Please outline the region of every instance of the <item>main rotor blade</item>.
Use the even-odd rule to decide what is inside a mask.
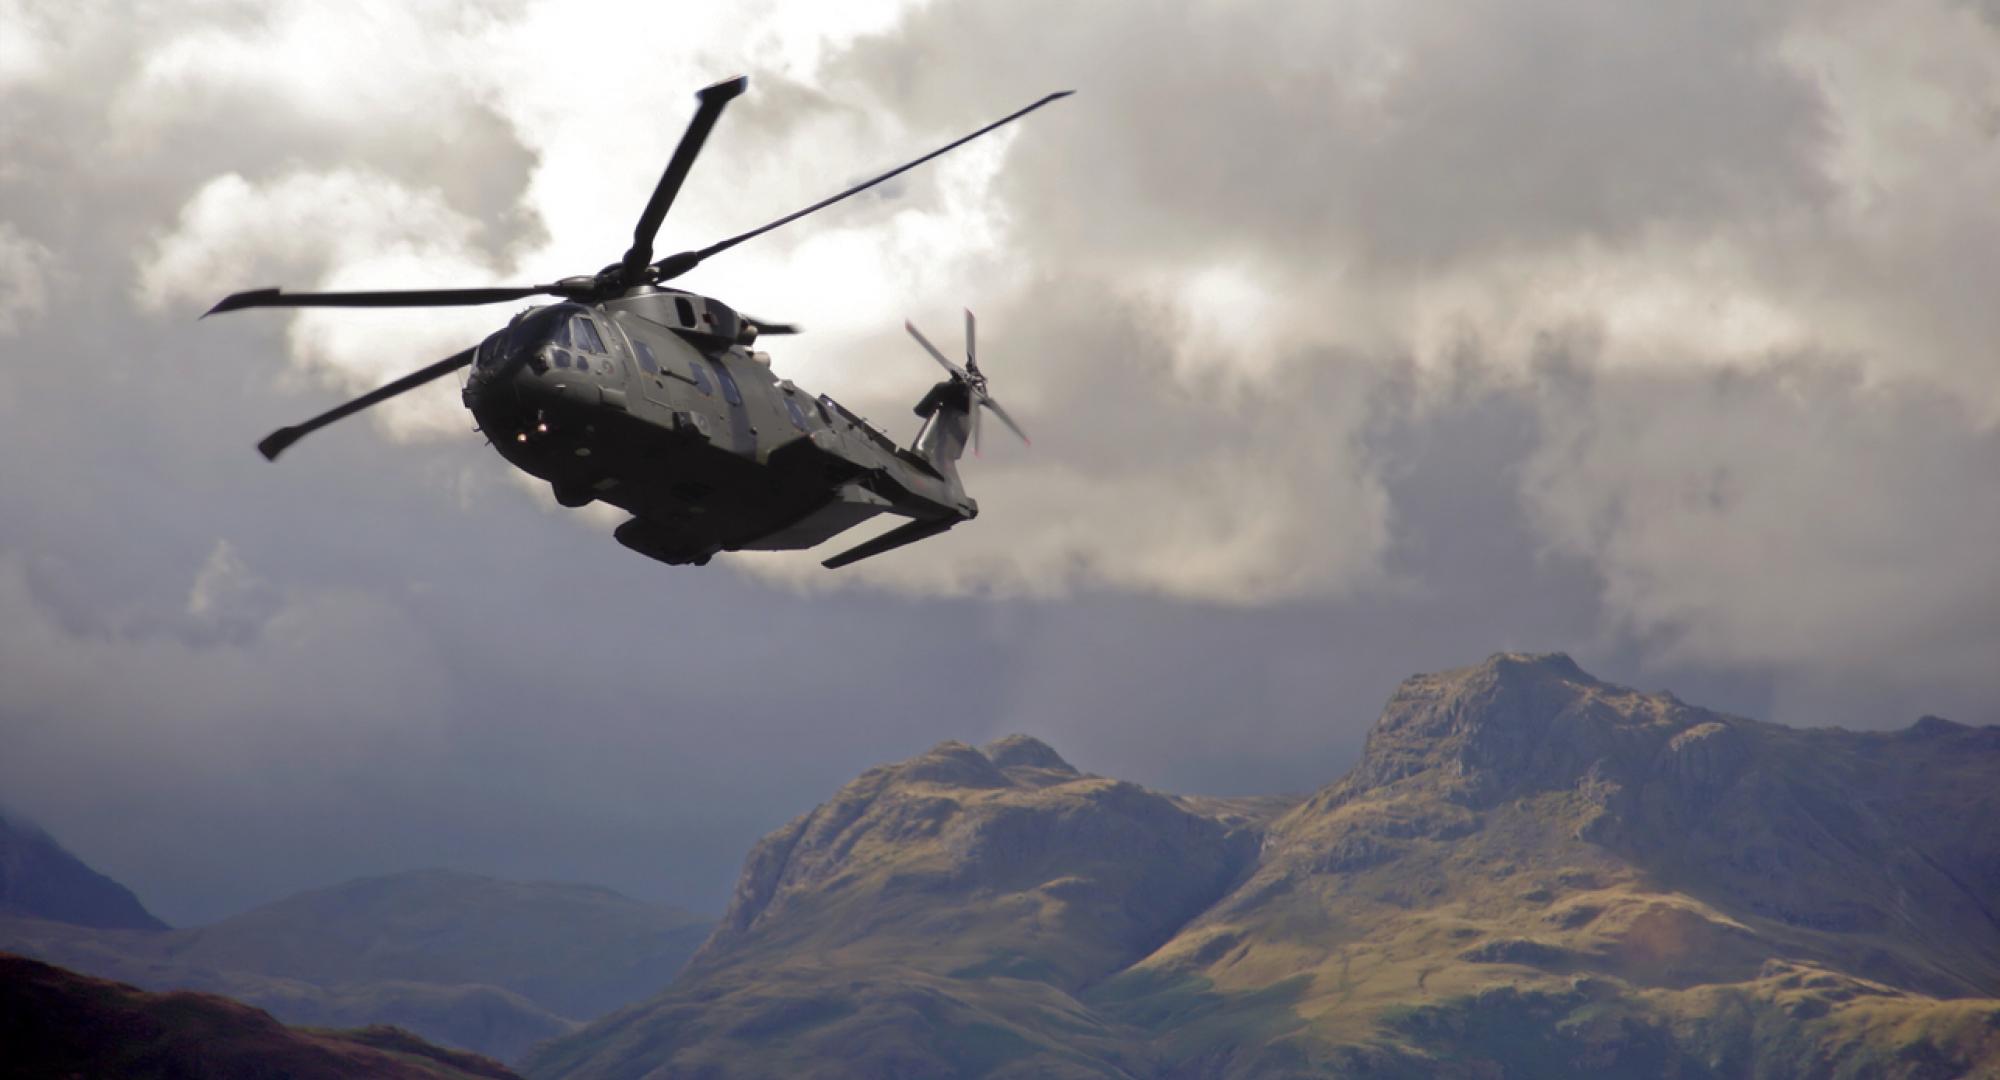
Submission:
[[[980,394],[980,403],[991,409],[1003,423],[1027,444],[1032,445],[1031,439],[1026,435],[1024,431],[1002,407],[990,395]]]
[[[389,308],[471,306],[504,302],[542,294],[563,295],[561,287],[553,285],[456,289],[309,293],[286,293],[277,288],[256,289],[230,294],[201,317],[252,307],[340,307]]]
[[[785,323],[767,322],[748,313],[739,312],[740,316],[757,327],[758,335],[763,336],[794,335],[802,332],[802,328],[795,324]]]
[[[917,329],[911,321],[906,320],[905,325],[906,329],[931,356],[957,378],[969,380],[967,373],[939,350]]]
[[[471,363],[477,351],[475,346],[363,395],[298,425],[279,429],[258,443],[258,450],[269,460],[275,460],[278,455],[302,437],[361,410],[417,387]]]
[[[742,94],[747,86],[747,76],[739,76],[710,85],[697,93],[700,103],[635,227],[633,244],[621,261],[625,282],[635,282],[652,258],[653,242],[662,223],[711,130],[729,101]]]
[[[683,251],[654,263],[660,281],[670,280],[691,270],[709,257],[857,194],[916,167],[1063,97],[1070,96],[1075,91],[1062,91],[1048,95],[1025,107],[916,159],[848,189],[767,224],[696,251]]]

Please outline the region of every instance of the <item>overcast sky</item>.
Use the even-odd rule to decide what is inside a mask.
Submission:
[[[1925,713],[2000,723],[2000,25],[1990,4],[1933,0],[1670,4],[972,2],[660,4],[0,0],[0,796],[180,925],[360,874],[442,865],[513,877],[585,880],[715,913],[749,844],[865,767],[947,739],[1037,733],[1084,768],[1185,792],[1305,791],[1338,778],[1398,680],[1507,649],[1568,650],[1598,676],[1785,723],[1895,728]],[[613,543],[614,516],[563,510],[481,444],[450,380],[315,437],[270,466],[251,449],[262,434],[473,343],[512,310],[198,314],[231,290],[541,282],[613,261],[706,83],[748,73],[664,228],[660,250],[694,247],[764,222],[1061,88],[1079,94],[889,187],[722,255],[680,283],[809,332],[769,344],[780,372],[907,435],[934,370],[899,328],[908,315],[945,343],[970,305],[995,391],[1036,438],[1032,449],[995,438],[965,470],[983,515],[945,538],[831,575],[811,556],[725,556],[706,569],[660,567]]]

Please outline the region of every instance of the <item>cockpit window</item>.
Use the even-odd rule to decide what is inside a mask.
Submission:
[[[490,368],[498,366],[506,356],[505,331],[498,331],[486,338],[478,348],[475,363],[478,368]]]
[[[607,351],[594,322],[587,317],[577,316],[571,323],[576,348],[602,354]]]
[[[571,337],[569,327],[569,320],[562,320],[557,322],[554,329],[549,338],[551,344],[568,348],[571,344]]]

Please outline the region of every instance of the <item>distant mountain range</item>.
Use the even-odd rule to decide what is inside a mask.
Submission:
[[[348,1032],[308,1031],[285,1027],[263,1012],[217,996],[187,992],[147,993],[130,986],[85,976],[21,957],[0,952],[0,1069],[13,1078],[117,1077],[121,1080],[347,1080],[361,1076],[383,1080],[519,1080],[498,1063],[472,1054],[438,1049],[390,1027]]]
[[[287,1023],[346,1028],[391,1024],[440,1043],[508,1060],[534,1044],[667,985],[710,930],[711,921],[677,909],[642,902],[591,886],[506,881],[436,869],[360,880],[288,898],[206,927],[184,930],[99,928],[54,921],[69,910],[59,901],[41,908],[44,918],[0,918],[0,948],[146,988],[206,990],[263,1008]]]
[[[166,931],[124,890],[17,820],[0,829],[0,947],[147,987],[195,987],[252,1002],[293,1023],[348,1027],[387,1023],[512,1061],[535,1080],[660,1076],[743,1077],[1956,1077],[2000,1074],[2000,731],[1927,718],[1893,733],[1785,729],[1598,682],[1563,656],[1500,655],[1472,668],[1409,679],[1390,701],[1352,772],[1309,798],[1173,796],[1077,771],[1045,744],[1016,735],[979,749],[956,742],[869,772],[754,847],[720,924],[588,887],[507,882],[441,870],[392,875],[305,893],[205,928]],[[494,1062],[431,1048],[396,1030],[295,1031],[248,1007],[205,994],[151,994],[0,954],[0,1045],[35,1074],[505,1077]]]
[[[1598,682],[1564,656],[1501,655],[1473,668],[1409,679],[1390,701],[1354,771],[1307,799],[1182,798],[1075,771],[1045,744],[1015,736],[979,750],[957,742],[867,773],[751,850],[727,914],[683,975],[663,992],[536,1049],[521,1066],[531,1077],[1173,1077],[2000,1076],[2000,731],[1927,718],[1900,732],[1796,731]]]

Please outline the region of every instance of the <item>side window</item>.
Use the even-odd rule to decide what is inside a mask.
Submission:
[[[631,340],[637,355],[638,362],[642,370],[649,375],[657,375],[661,372],[655,355],[649,346],[643,341],[634,336]]]
[[[593,321],[587,317],[577,316],[572,322],[575,345],[578,348],[601,354],[607,351],[596,327]]]
[[[744,403],[737,385],[726,365],[719,362],[716,366],[716,373],[721,384],[724,397],[731,406],[739,406]]]
[[[714,387],[708,373],[707,367],[700,359],[691,359],[690,365],[693,381],[699,391],[705,395],[712,396],[714,391]]]
[[[691,302],[685,297],[675,297],[675,303],[676,311],[683,326],[693,328],[696,324],[695,314]]]
[[[791,395],[785,395],[784,404],[793,425],[800,431],[808,431],[807,417],[797,402]]]

